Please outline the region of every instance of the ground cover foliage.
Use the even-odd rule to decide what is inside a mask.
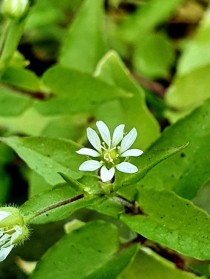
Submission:
[[[210,116],[210,13],[208,1],[202,0],[106,0],[36,0],[29,3],[23,14],[20,8],[12,17],[1,6],[0,27],[1,36],[0,45],[0,202],[0,237],[4,234],[5,227],[12,228],[16,225],[27,227],[29,231],[4,261],[0,262],[0,279],[50,279],[55,278],[70,279],[137,279],[210,278]],[[92,128],[100,135],[98,127],[104,121],[112,134],[117,125],[124,124],[127,135],[135,127],[137,136],[132,148],[144,151],[142,155],[132,156],[124,160],[139,169],[134,173],[120,172],[116,164],[112,180],[103,183],[99,171],[87,172],[79,170],[82,163],[91,158],[77,153],[82,147],[91,147],[91,141],[87,134],[87,128]],[[107,152],[103,143],[102,158],[106,164],[118,159],[117,148]],[[17,208],[23,224],[12,213],[7,219],[1,217],[6,206]],[[0,238],[0,255],[4,239]],[[101,134],[103,141],[107,134]]]

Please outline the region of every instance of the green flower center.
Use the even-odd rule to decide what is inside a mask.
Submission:
[[[116,149],[116,147],[114,147],[114,148],[106,150],[102,153],[103,159],[108,163],[112,163],[113,165],[114,161],[116,161],[118,159],[119,155]]]

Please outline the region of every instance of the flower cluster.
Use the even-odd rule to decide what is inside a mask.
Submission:
[[[3,207],[1,208],[0,209],[0,262],[4,260],[8,255],[16,244],[20,242],[28,236],[28,228],[24,225],[24,221],[18,209],[13,207]]]
[[[102,121],[97,121],[96,123],[100,136],[91,128],[87,128],[87,136],[89,141],[94,148],[95,149],[87,148],[82,148],[76,152],[79,154],[86,155],[99,159],[97,160],[88,160],[81,164],[79,168],[80,171],[94,171],[100,169],[100,176],[102,181],[106,182],[110,181],[114,177],[116,168],[119,171],[126,173],[134,173],[138,171],[138,168],[134,165],[128,162],[125,162],[125,158],[131,156],[136,157],[142,155],[143,151],[139,149],[129,149],[135,141],[137,136],[137,132],[134,127],[128,134],[124,136],[124,131],[125,125],[122,124],[116,127],[113,133],[112,138],[108,128],[106,124]]]

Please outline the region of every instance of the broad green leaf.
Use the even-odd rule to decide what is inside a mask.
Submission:
[[[104,105],[102,112],[100,112],[101,108],[99,106],[98,113],[102,117],[99,119],[105,120],[109,126],[113,124],[113,116],[112,111],[115,107],[116,114],[117,112],[119,116],[119,109],[122,116],[117,120],[125,124],[127,130],[134,127],[137,129],[138,135],[135,145],[139,148],[144,149],[148,147],[159,135],[159,129],[158,124],[155,119],[151,114],[146,106],[145,102],[145,98],[143,90],[137,85],[131,77],[127,69],[116,52],[110,51],[104,57],[100,62],[95,73],[100,79],[105,81],[109,83],[110,85],[114,85],[128,92],[132,93],[132,98],[121,98],[117,104],[112,102]],[[120,124],[118,121],[115,126]],[[118,104],[118,109],[116,108]]]
[[[29,167],[43,177],[44,177],[47,182],[52,185],[55,185],[64,181],[58,173],[61,172],[73,178],[77,179],[81,177],[82,173],[78,169],[80,164],[85,159],[74,152],[80,148],[80,146],[73,142],[69,140],[48,138],[42,137],[27,137],[23,138],[19,137],[10,137],[6,138],[1,138],[0,140],[15,150],[20,157],[26,162]]]
[[[41,101],[37,103],[36,107],[40,113],[50,115],[57,114],[61,114],[88,113],[93,112],[97,106],[104,103],[108,101],[117,99],[121,97],[124,98],[129,98],[133,95],[128,92],[126,92],[114,86],[112,86],[86,73],[82,73],[78,71],[65,68],[61,66],[55,66],[46,72],[43,78],[44,84],[56,95],[47,101]]]
[[[53,222],[64,219],[70,216],[72,213],[81,208],[86,207],[94,202],[94,198],[83,198],[81,192],[76,191],[69,185],[63,184],[54,187],[51,189],[34,196],[26,202],[21,206],[21,211],[26,217],[26,218],[30,220],[29,222],[33,224],[39,224]]]
[[[202,260],[210,260],[210,255],[209,239],[210,237],[210,216],[205,212],[195,206],[189,201],[177,196],[175,193],[166,191],[157,191],[153,189],[144,189],[142,188],[139,193],[138,202],[143,213],[136,215],[122,215],[121,220],[133,230],[138,233],[149,239],[185,255],[193,257]]]
[[[118,252],[120,248],[118,234],[116,228],[111,224],[98,221],[96,222],[90,223],[60,239],[54,246],[49,249],[38,264],[34,272],[30,278],[33,279],[51,279],[58,277],[61,279],[66,279],[70,277],[73,279],[91,278],[107,278],[108,274],[110,279],[115,279],[118,274],[122,271],[129,262],[135,253],[135,249],[128,249],[129,251]],[[107,267],[112,265],[111,258],[115,261],[116,265],[113,269]],[[119,263],[118,257],[123,261]],[[53,268],[56,262],[56,269]],[[105,270],[107,273],[103,274]],[[100,270],[101,272],[101,277],[100,276]]]
[[[61,65],[71,68],[86,72],[93,72],[97,63],[102,56],[105,52],[107,48],[105,42],[103,29],[105,23],[103,7],[103,0],[85,0],[68,31],[61,50],[60,61]]]
[[[172,1],[164,0],[150,0],[152,1],[148,1],[143,5],[139,5],[139,7],[136,13],[131,15],[125,20],[124,25],[122,29],[122,36],[127,39],[125,40],[134,41],[134,42],[140,38],[144,38],[145,34],[146,34],[154,29],[157,25],[161,23],[171,16],[174,11],[180,6],[182,2],[185,2],[182,0],[176,0]]]
[[[22,90],[25,90],[31,92],[39,92],[41,84],[39,78],[33,72],[26,69],[18,68],[14,68],[10,67],[6,69],[2,78],[3,82],[7,84],[11,85]]]
[[[170,279],[192,279],[201,278],[199,275],[199,277],[189,272],[182,271],[181,269],[176,268],[175,264],[174,264],[170,262],[164,258],[158,255],[151,250],[146,248],[138,253],[135,258],[130,265],[126,269],[121,276],[120,279],[139,279],[139,274],[141,278],[142,279],[161,279],[165,278]]]
[[[149,150],[151,153],[155,150],[166,148],[166,149],[172,146],[177,146],[189,142],[189,144],[186,149],[170,158],[167,159],[156,166],[140,181],[139,186],[143,185],[146,187],[160,189],[172,189],[177,193],[185,198],[192,199],[200,188],[209,180],[210,176],[209,168],[210,162],[210,157],[208,153],[210,138],[210,100],[208,100],[200,107],[195,110],[189,115],[164,131],[160,138],[153,144]]]
[[[3,85],[1,85],[0,88],[0,102],[1,106],[0,113],[1,116],[7,116],[5,117],[11,116],[15,116],[19,115],[25,111],[32,103],[33,102],[32,98],[29,97],[25,95],[20,92],[10,89]]]
[[[135,49],[133,59],[133,65],[137,71],[145,76],[152,78],[168,78],[170,69],[174,61],[175,55],[172,45],[164,34],[155,33],[151,33],[146,36],[144,40],[140,41],[135,45]]]

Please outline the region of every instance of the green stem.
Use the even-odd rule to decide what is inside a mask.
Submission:
[[[4,42],[2,42],[3,47],[0,58],[0,77],[2,76],[5,70],[8,66],[18,46],[20,39],[22,35],[25,22],[25,20],[24,19],[20,20],[14,19],[12,21],[11,19],[7,28],[7,33],[6,31],[5,36]]]
[[[28,215],[25,217],[24,218],[25,223],[28,223],[33,219],[39,216],[52,210],[60,207],[71,203],[73,202],[81,199],[84,198],[84,194],[79,194],[81,195],[76,196],[60,202],[56,203],[45,208],[41,210],[36,212],[32,215]]]

